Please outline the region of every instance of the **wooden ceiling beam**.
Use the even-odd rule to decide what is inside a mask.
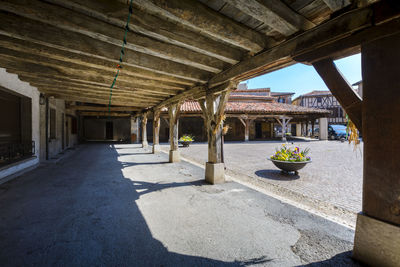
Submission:
[[[97,40],[118,46],[122,45],[121,34],[124,29],[79,13],[57,6],[35,0],[30,0],[28,6],[24,0],[5,0],[0,2],[0,9],[23,17],[55,26],[61,29],[82,34]],[[188,49],[166,43],[132,32],[127,32],[127,38],[128,42],[125,46],[127,54],[131,50],[153,56],[172,61],[214,73],[218,72],[230,65],[225,62],[193,51]]]
[[[188,27],[201,34],[210,36],[215,39],[220,40],[231,45],[245,49],[253,53],[256,53],[264,49],[268,43],[266,36],[251,29],[209,8],[203,4],[195,0],[187,0],[183,1],[179,0],[170,0],[166,1],[160,0],[137,0],[133,2],[138,8],[156,16],[162,17],[175,22],[176,24],[180,24]]]
[[[0,59],[0,66],[10,70],[16,70],[17,73],[24,72],[34,72],[38,73],[64,75],[68,77],[72,76],[82,80],[91,79],[96,81],[96,77],[103,75],[109,79],[104,79],[103,84],[110,86],[114,77],[113,72],[108,72],[99,70],[95,70],[78,65],[68,64],[49,59],[45,60],[45,59],[37,61],[38,56],[35,57],[28,54],[20,53],[21,57],[6,49],[0,47],[0,55],[3,55]],[[168,94],[174,94],[182,90],[165,89],[162,84],[158,85],[142,85],[134,79],[130,80],[122,72],[118,77],[116,86],[130,90],[134,89],[152,92],[162,91],[163,92],[168,92]],[[45,77],[39,76],[43,79]]]
[[[39,91],[43,88],[51,88],[55,90],[67,93],[76,94],[86,93],[89,94],[100,95],[106,98],[110,96],[110,90],[105,90],[95,89],[87,87],[82,87],[71,85],[65,84],[59,85],[61,84],[54,84],[39,82],[29,82],[32,86],[37,87]],[[134,99],[138,102],[142,101],[146,101],[150,103],[157,103],[165,99],[165,97],[144,96],[144,95],[137,94],[134,92],[122,92],[115,88],[112,93],[112,97],[125,97],[130,99]]]
[[[284,67],[295,63],[294,58],[303,54],[313,51],[318,48],[329,44],[338,43],[343,39],[357,32],[373,27],[378,24],[378,20],[386,23],[400,16],[400,12],[392,8],[386,1],[382,1],[363,8],[347,12],[288,40],[276,46],[237,64],[227,70],[215,75],[209,82],[209,86],[212,87],[232,79],[240,81]]]
[[[86,116],[91,117],[95,116],[96,117],[129,117],[132,115],[128,113],[109,112],[80,112],[79,114],[82,116]]]
[[[75,95],[79,97],[91,97],[96,98],[103,99],[108,101],[110,94],[108,93],[99,92],[83,91],[82,88],[66,87],[53,87],[46,85],[31,84],[32,86],[37,87],[40,92],[47,93],[51,93],[69,95]],[[116,101],[119,102],[128,102],[132,105],[138,105],[144,107],[146,107],[150,105],[154,105],[160,102],[160,101],[152,99],[142,99],[138,96],[129,96],[116,92],[112,94],[112,102]]]
[[[72,81],[56,79],[53,78],[43,79],[43,77],[32,76],[28,76],[23,74],[18,74],[18,76],[21,80],[26,82],[44,85],[48,85],[68,87],[82,88],[85,90],[90,90],[102,92],[110,92],[110,85],[95,85],[87,83],[81,82]],[[114,89],[116,92],[121,93],[140,96],[151,99],[155,99],[160,100],[164,99],[167,95],[151,94],[138,90],[134,89],[130,89],[122,88],[118,86],[115,86]]]
[[[23,40],[6,36],[0,34],[0,46],[12,50],[46,57],[48,58],[81,65],[98,69],[103,69],[115,72],[116,64],[114,60],[102,59],[66,51],[28,41]],[[186,80],[162,74],[155,73],[135,67],[125,65],[123,69],[124,74],[131,76],[136,81],[143,81],[143,85],[165,85],[165,87],[180,90],[184,90],[186,86],[193,85],[193,81]]]
[[[122,111],[131,112],[140,110],[139,108],[135,107],[125,107],[109,106],[111,107],[105,106],[98,106],[80,105],[69,105],[68,104],[67,109],[79,111],[109,111],[107,110],[114,111]]]
[[[51,88],[42,88],[39,90],[45,94],[45,95],[50,96],[68,101],[73,101],[87,103],[100,104],[109,105],[109,99],[102,96],[86,94],[74,94],[66,93],[55,90]],[[111,105],[126,106],[130,106],[138,107],[142,109],[153,105],[146,102],[148,101],[136,102],[131,99],[125,98],[112,98]]]
[[[200,35],[196,32],[192,31],[185,27],[161,18],[161,17],[151,15],[138,8],[133,8],[133,15],[131,18],[130,30],[163,42],[186,48],[199,53],[210,56],[231,64],[235,64],[241,60],[245,51],[240,49],[236,49],[231,46],[222,43],[210,38]],[[125,27],[127,12],[127,7],[126,2],[113,1],[112,3],[83,0],[71,0],[67,1],[61,0],[43,0],[49,3],[55,4],[94,18],[121,28]]]
[[[283,2],[279,0],[264,0],[260,1],[254,0],[231,0],[227,3],[234,6],[244,13],[260,21],[286,36],[288,36],[300,30],[307,30],[315,26],[315,24],[305,18],[301,15],[294,11],[290,8]]]
[[[109,60],[115,58],[116,66],[118,61],[121,47],[114,45],[86,36],[82,34],[65,30],[43,23],[1,11],[2,22],[0,25],[0,33],[4,35],[36,43],[83,55]],[[203,70],[161,58],[130,50],[131,51],[125,53],[124,58],[123,66],[127,65],[137,67],[155,72],[193,81],[194,82],[206,82],[212,73]]]

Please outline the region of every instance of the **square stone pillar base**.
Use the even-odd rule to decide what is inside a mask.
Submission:
[[[225,172],[224,164],[222,163],[212,163],[208,162],[206,163],[205,174],[205,178],[206,182],[213,184],[225,183],[225,177],[224,170]]]
[[[170,150],[169,153],[169,162],[172,163],[176,162],[180,162],[180,152],[177,150]]]
[[[353,258],[359,261],[367,264],[371,266],[400,266],[400,227],[378,220],[363,214],[358,214],[357,219],[353,254]]]
[[[328,119],[326,118],[320,118],[319,121],[319,140],[328,140]]]
[[[152,153],[155,154],[160,152],[161,150],[160,145],[158,144],[154,144],[156,145],[153,145],[152,149]]]
[[[142,141],[142,148],[147,148],[148,146],[148,141]]]

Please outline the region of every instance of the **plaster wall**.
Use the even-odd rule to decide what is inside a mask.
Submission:
[[[27,162],[23,162],[15,164],[8,168],[2,168],[0,171],[0,179],[13,174],[19,172],[23,171],[23,169],[28,168],[35,166],[39,163],[40,139],[40,132],[39,125],[40,121],[39,98],[40,93],[37,88],[32,86],[28,83],[21,81],[18,77],[18,75],[9,73],[4,68],[0,68],[0,86],[6,89],[16,93],[27,97],[31,99],[32,119],[32,139],[35,143],[35,158],[34,158]]]
[[[83,122],[84,132],[84,136],[85,140],[90,141],[107,141],[106,136],[106,122],[111,121],[113,122],[113,141],[129,141],[130,143],[131,137],[131,118],[114,118],[110,119],[104,118],[105,119],[97,118],[84,118]]]

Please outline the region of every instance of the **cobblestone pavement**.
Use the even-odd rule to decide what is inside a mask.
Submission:
[[[326,214],[339,217],[344,220],[343,223],[353,226],[355,225],[355,214],[361,210],[363,162],[362,157],[362,143],[356,150],[347,143],[342,143],[338,141],[324,141],[294,140],[294,144],[303,148],[307,147],[311,149],[310,155],[313,162],[300,171],[298,175],[289,175],[283,174],[275,167],[271,161],[267,160],[282,143],[278,141],[230,142],[224,144],[224,156],[228,174],[246,182],[261,187],[272,189],[274,193],[287,197],[307,206],[313,206]],[[207,145],[203,143],[194,143],[188,148],[180,148],[181,155],[199,163],[204,163],[207,159]],[[162,149],[167,150],[169,145],[164,145]]]

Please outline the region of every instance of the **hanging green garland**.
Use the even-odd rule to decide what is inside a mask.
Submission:
[[[110,113],[111,108],[112,94],[112,90],[117,80],[119,73],[122,68],[122,65],[123,57],[125,53],[124,48],[125,50],[125,46],[127,43],[127,34],[129,31],[129,25],[131,16],[133,12],[132,7],[132,1],[134,0],[130,0],[129,7],[129,12],[125,28],[125,31],[123,39],[123,43],[121,49],[119,61],[119,64],[117,64],[117,71],[113,81],[110,87],[110,94],[109,99],[108,112]]]

